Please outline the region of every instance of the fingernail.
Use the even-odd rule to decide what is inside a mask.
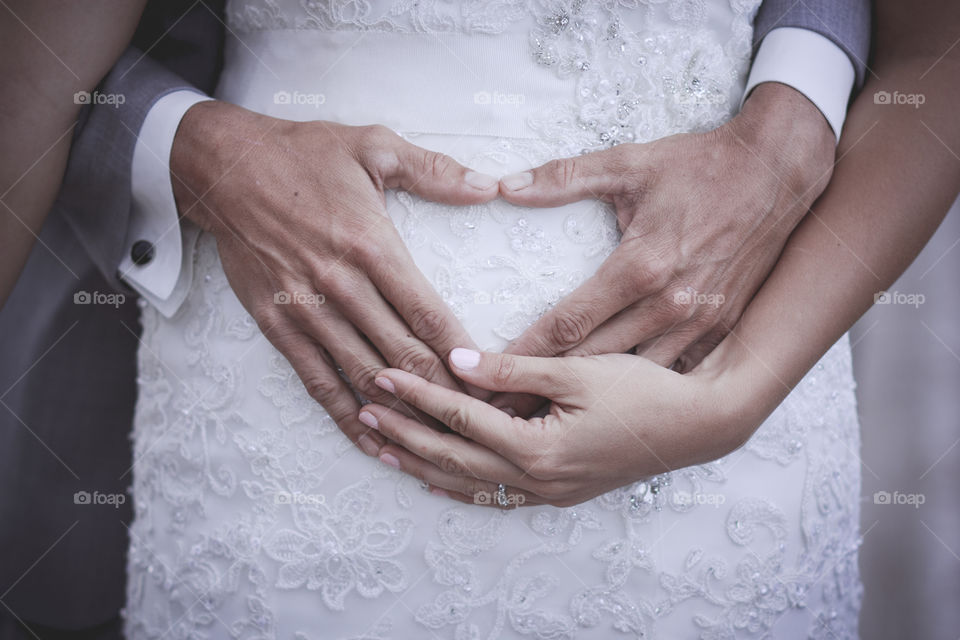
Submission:
[[[464,177],[464,181],[469,185],[477,189],[484,190],[488,189],[497,184],[498,180],[492,176],[474,171],[468,171]]]
[[[443,498],[449,498],[449,493],[443,489],[435,487],[430,490],[430,494]]]
[[[387,378],[383,377],[376,377],[375,380],[375,384],[379,387],[385,390],[390,393],[395,393],[396,389],[392,381]]]
[[[480,353],[473,350],[462,348],[456,348],[451,351],[450,359],[452,364],[456,367],[463,370],[471,370],[477,367],[480,361]]]
[[[379,430],[377,418],[371,413],[366,411],[361,411],[358,416],[358,419],[364,424],[372,429]]]
[[[508,175],[500,179],[500,182],[509,190],[517,190],[525,188],[533,183],[533,172],[528,171]]]
[[[378,446],[371,438],[364,434],[358,438],[358,445],[365,454],[371,457],[376,457],[379,450]]]
[[[399,459],[389,453],[384,453],[378,458],[381,462],[393,468],[398,469],[400,468]]]
[[[516,417],[518,414],[516,410],[514,408],[510,407],[502,407],[501,410],[502,411],[511,417]]]

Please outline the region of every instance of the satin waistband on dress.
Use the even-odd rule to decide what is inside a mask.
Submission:
[[[554,70],[536,64],[526,32],[493,35],[299,30],[271,30],[244,33],[227,39],[225,70],[216,97],[265,114],[292,120],[329,120],[351,125],[382,124],[398,131],[463,135],[489,135],[519,138],[536,138],[526,122],[529,116],[558,101],[574,101],[575,80],[558,78]]]

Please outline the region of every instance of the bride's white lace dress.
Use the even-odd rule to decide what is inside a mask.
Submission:
[[[170,321],[146,308],[134,437],[135,462],[126,631],[131,638],[281,638],[291,640],[339,638],[614,638],[855,637],[861,590],[857,569],[860,446],[847,338],[832,348],[744,448],[717,462],[661,475],[571,508],[536,507],[509,511],[463,505],[428,494],[416,481],[358,452],[303,389],[290,367],[258,331],[227,285],[212,238],[203,235],[195,252],[193,288],[182,310]],[[756,0],[472,0],[233,0],[228,7],[229,40],[219,97],[282,118],[387,125],[417,144],[449,154],[472,168],[498,176],[586,150],[716,127],[731,116],[739,102],[748,64]],[[501,203],[459,208],[436,205],[402,192],[388,194],[387,209],[417,262],[483,349],[501,349],[548,307],[593,272],[618,241],[615,221],[608,207],[589,201],[554,209],[529,210]]]

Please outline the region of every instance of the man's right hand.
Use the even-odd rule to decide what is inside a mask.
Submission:
[[[385,210],[384,189],[400,188],[427,199],[453,205],[469,205],[493,200],[499,193],[496,179],[472,172],[445,155],[414,146],[383,126],[351,127],[324,121],[295,122],[264,116],[222,101],[198,102],[187,111],[176,134],[169,163],[179,212],[215,236],[223,267],[235,294],[273,345],[288,359],[311,396],[326,408],[346,435],[372,457],[386,441],[356,419],[360,405],[335,369],[340,365],[356,390],[369,400],[390,404],[392,399],[374,384],[376,374],[387,366],[403,369],[456,390],[460,385],[444,366],[453,347],[473,346],[472,340],[413,261]]]

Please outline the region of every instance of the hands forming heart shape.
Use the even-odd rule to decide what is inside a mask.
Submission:
[[[225,272],[236,295],[274,346],[288,359],[309,392],[362,450],[464,500],[503,481],[523,492],[525,503],[573,504],[646,475],[716,456],[736,445],[739,435],[730,427],[693,451],[689,445],[702,426],[691,407],[717,399],[698,379],[669,370],[690,371],[724,338],[773,266],[788,236],[830,179],[834,136],[815,106],[787,86],[758,86],[737,118],[710,133],[677,135],[646,144],[622,144],[602,151],[558,160],[500,180],[468,169],[447,156],[415,146],[385,127],[277,120],[216,100],[195,105],[184,116],[170,156],[178,210],[215,237]],[[452,205],[482,204],[498,197],[521,206],[554,207],[592,197],[614,206],[622,235],[621,244],[589,279],[547,313],[506,349],[508,356],[476,355],[475,344],[413,261],[385,210],[385,189],[404,189],[425,199]],[[298,301],[324,295],[324,304],[274,304],[279,291]],[[527,421],[546,399],[555,401],[545,417]],[[350,386],[373,403],[363,411]],[[608,468],[585,483],[583,469]],[[470,367],[458,366],[451,354],[477,361]],[[779,152],[786,144],[798,150],[785,160]],[[439,433],[440,422],[456,432]],[[634,419],[640,412],[657,421]]]

